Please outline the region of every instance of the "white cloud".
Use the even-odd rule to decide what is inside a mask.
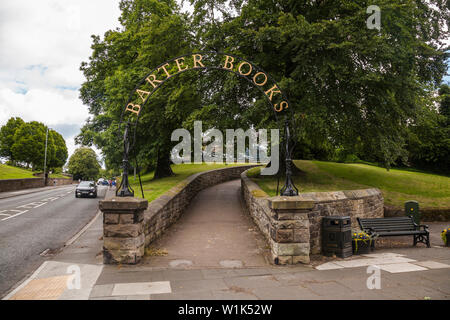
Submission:
[[[67,130],[62,133],[71,154],[75,148],[73,138],[88,116],[87,106],[82,105],[78,91],[84,79],[79,68],[82,61],[87,61],[91,53],[91,34],[103,36],[106,31],[119,26],[118,18],[120,14],[119,0],[34,0],[0,0],[0,126],[13,116],[18,116],[27,121],[39,121],[51,127],[66,126]]]

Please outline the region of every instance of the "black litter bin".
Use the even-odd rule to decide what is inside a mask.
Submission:
[[[348,257],[352,255],[352,241],[351,220],[349,216],[330,216],[326,217],[323,217],[322,224],[322,251],[324,255],[329,256],[334,254],[338,257],[344,258]]]

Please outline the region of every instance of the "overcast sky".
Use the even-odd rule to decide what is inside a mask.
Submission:
[[[18,116],[27,121],[39,121],[61,133],[65,139],[71,156],[75,148],[74,138],[88,117],[87,107],[83,105],[79,98],[79,89],[84,78],[79,68],[82,61],[87,61],[91,53],[91,34],[103,36],[104,32],[119,26],[118,18],[120,14],[118,6],[120,0],[0,0],[0,126],[13,116]]]
[[[27,121],[39,121],[61,133],[65,139],[70,155],[75,150],[74,137],[79,133],[80,128],[88,117],[88,111],[79,98],[79,89],[84,79],[79,67],[82,61],[87,61],[91,53],[91,34],[103,35],[105,31],[119,27],[118,18],[120,14],[118,6],[120,0],[0,0],[0,126],[13,116],[18,116]]]

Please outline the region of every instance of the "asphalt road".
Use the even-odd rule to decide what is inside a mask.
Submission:
[[[98,201],[104,198],[107,187],[98,185],[98,198],[75,198],[75,185],[70,185],[30,194],[21,195],[9,198],[0,199],[0,297],[2,296],[26,276],[40,266],[46,258],[40,255],[47,249],[53,251],[61,248],[95,216],[98,210]]]

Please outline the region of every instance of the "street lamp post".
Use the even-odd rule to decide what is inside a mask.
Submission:
[[[292,163],[291,157],[290,159],[291,154],[289,146],[290,134],[287,116],[285,119],[285,153],[286,177],[285,184],[280,191],[280,195],[283,196],[297,196],[298,194],[298,190],[294,184],[292,178],[292,171],[291,167]]]
[[[45,148],[44,165],[44,187],[47,183],[46,166],[47,150],[48,134],[48,128],[49,130],[48,126],[46,132]]]
[[[134,197],[134,192],[129,183],[128,179],[129,159],[128,161],[130,145],[129,140],[129,122],[128,122],[125,129],[124,136],[124,142],[123,165],[123,172],[122,176],[121,183],[117,189],[116,190],[116,196],[123,197]],[[120,192],[117,191],[120,189]]]

